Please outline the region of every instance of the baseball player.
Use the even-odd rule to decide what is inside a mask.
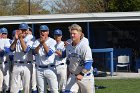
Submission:
[[[2,60],[3,62],[2,57],[3,56],[2,52],[3,54],[2,49],[2,45],[5,45],[3,43],[3,39],[1,37],[2,37],[1,28],[0,30],[0,45],[1,43],[0,50],[0,93],[2,92],[3,79],[3,74],[2,70],[3,72],[2,65]]]
[[[48,26],[44,25],[41,25],[40,28],[40,38],[35,41],[33,45],[34,51],[37,55],[36,55],[37,75],[37,85],[39,93],[46,93],[47,87],[46,88],[47,83],[48,83],[50,90],[53,93],[58,93],[58,84],[56,74],[54,72],[55,64],[54,66],[55,50],[56,41],[53,39],[49,37],[48,38],[49,33],[49,29]]]
[[[12,73],[10,74],[12,76],[13,66],[14,66],[14,53],[15,51],[10,51],[10,53],[9,53],[9,58],[11,62],[10,72]],[[18,30],[13,30],[13,32],[12,32],[12,40],[11,40],[11,45],[15,39],[15,34],[16,34],[16,31],[18,31]],[[19,85],[20,86],[20,91],[18,93],[21,93],[23,89],[22,80],[21,80],[21,77],[19,77],[19,83],[21,83]],[[12,85],[10,84],[10,85]],[[11,78],[10,79],[11,79]],[[10,82],[11,83],[11,82]]]
[[[19,30],[17,30],[15,35],[15,39],[11,45],[11,47],[10,45],[11,50],[15,51],[14,56],[14,64],[12,73],[11,86],[10,92],[13,93],[17,93],[19,92],[21,80],[22,80],[23,87],[24,91],[24,93],[29,93],[30,91],[30,84],[31,72],[30,72],[31,70],[30,69],[32,65],[31,66],[31,62],[28,61],[28,53],[30,50],[32,46],[33,42],[32,40],[27,40],[29,41],[24,40],[28,29],[30,27],[25,23],[21,23],[19,26]]]
[[[69,75],[65,91],[65,93],[78,93],[76,92],[80,91],[80,93],[95,93],[94,84],[93,70],[92,65],[93,62],[91,49],[88,45],[84,43],[82,38],[81,37],[82,33],[82,29],[79,25],[75,24],[73,24],[70,28],[70,32],[72,43],[66,46],[66,52],[67,60],[68,70],[70,73],[70,75]]]
[[[0,40],[2,38],[2,34],[0,29]]]
[[[65,49],[64,43],[65,42],[61,41],[62,37],[62,31],[58,29],[57,28],[54,32],[54,37],[57,43],[55,46],[56,50],[55,55],[55,62],[56,70],[55,68],[57,77],[59,90],[60,92],[64,92],[66,84],[67,78],[67,69],[66,62],[66,58],[62,58],[60,52],[64,51]]]
[[[31,73],[31,85],[32,93],[37,93],[37,90],[36,85],[37,87],[36,80],[36,74],[35,61],[35,55],[33,55],[32,50],[33,49],[31,49],[28,54],[28,61],[32,62]],[[26,41],[31,40],[35,41],[35,38],[32,34],[32,29],[30,26],[28,30],[27,29],[27,34],[25,38]]]
[[[10,90],[9,89],[10,87],[9,86],[10,72],[9,73],[10,67],[10,62],[9,58],[10,48],[10,39],[7,38],[8,34],[8,30],[7,29],[3,27],[2,29],[1,27],[2,39],[3,37],[2,41],[4,42],[4,46],[3,51],[4,51],[3,60],[3,93],[9,92]]]
[[[89,45],[89,42],[87,38],[83,36],[85,35],[82,33],[81,36],[82,42],[83,42],[88,45]],[[72,43],[72,41],[73,40],[69,39],[63,43],[65,43],[65,46]],[[71,27],[69,26],[68,28],[70,33],[71,30],[70,29]]]

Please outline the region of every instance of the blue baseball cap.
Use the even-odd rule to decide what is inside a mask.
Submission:
[[[19,26],[20,31],[21,30],[25,30],[29,29],[29,28],[28,24],[24,23],[21,23]]]
[[[54,35],[62,35],[62,31],[60,29],[56,29],[54,32]]]
[[[5,33],[8,34],[8,30],[7,29],[3,27],[2,29],[1,27],[1,33]]]
[[[41,25],[40,27],[40,31],[49,31],[49,29],[47,25]]]

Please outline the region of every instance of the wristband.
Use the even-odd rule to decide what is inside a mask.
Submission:
[[[83,76],[84,76],[84,73],[82,72],[78,73]]]

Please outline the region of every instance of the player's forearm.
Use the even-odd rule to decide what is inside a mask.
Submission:
[[[44,42],[42,45],[46,53],[50,52],[49,51],[49,48]]]
[[[11,43],[10,49],[13,50],[16,48],[17,39],[16,38],[12,44]]]
[[[84,66],[84,69],[79,73],[84,76],[84,74],[87,74],[90,70],[92,66],[92,63],[94,62],[86,62]]]
[[[55,53],[61,57],[62,55],[62,51],[56,50]]]
[[[34,50],[34,51],[36,55],[39,51],[41,44],[39,44]]]
[[[20,40],[20,41],[22,49],[22,51],[24,51],[25,52],[27,48],[27,46],[24,41],[22,37]]]

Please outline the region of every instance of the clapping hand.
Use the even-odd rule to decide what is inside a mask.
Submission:
[[[15,37],[15,39],[19,39],[19,34],[23,33],[19,30],[16,30]]]
[[[40,35],[40,43],[42,44],[46,41],[46,37],[44,35]]]

